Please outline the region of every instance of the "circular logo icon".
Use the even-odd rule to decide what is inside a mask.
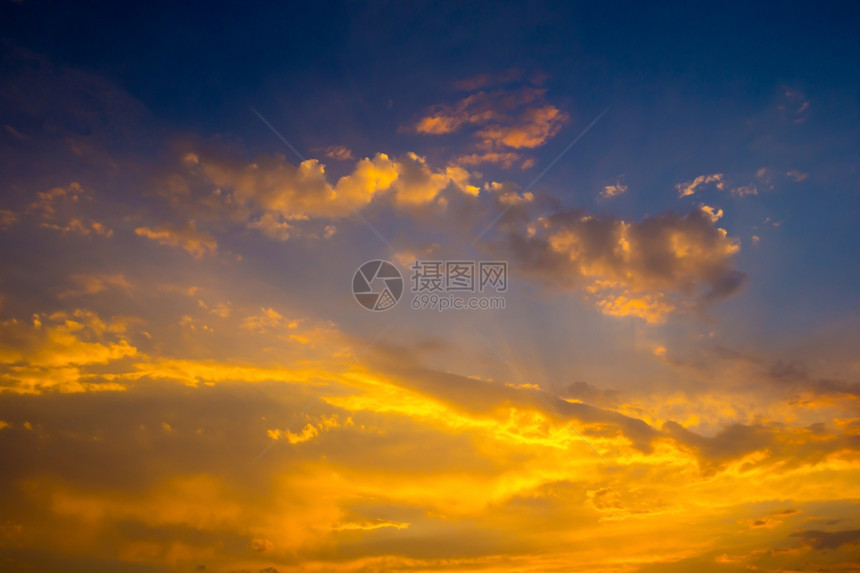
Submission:
[[[354,274],[352,285],[352,290],[357,302],[366,309],[373,311],[384,311],[394,306],[402,296],[404,285],[402,276],[398,268],[389,262],[381,260],[372,260],[361,265]]]

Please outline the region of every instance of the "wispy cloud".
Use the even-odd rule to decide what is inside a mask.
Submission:
[[[686,197],[695,194],[699,188],[705,185],[713,183],[716,183],[716,188],[721,190],[725,188],[724,174],[719,174],[701,175],[692,180],[682,183],[678,183],[675,187],[680,197]]]
[[[135,229],[136,234],[166,246],[179,247],[186,251],[196,258],[214,254],[217,250],[217,241],[207,232],[198,231],[194,220],[187,220],[181,226],[176,227],[166,222],[160,224],[153,228],[141,227]]]

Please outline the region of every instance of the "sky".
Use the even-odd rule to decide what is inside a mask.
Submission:
[[[317,572],[860,572],[860,83],[860,4],[849,2],[556,3],[552,2],[86,3],[2,0],[0,26],[0,570],[13,572],[258,573]]]

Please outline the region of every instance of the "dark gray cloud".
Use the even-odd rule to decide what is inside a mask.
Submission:
[[[628,223],[613,216],[597,217],[579,209],[560,212],[540,218],[525,231],[509,231],[506,246],[521,269],[549,281],[582,288],[597,282],[605,282],[632,292],[662,292],[677,293],[694,300],[707,301],[718,300],[736,294],[747,277],[735,268],[734,256],[739,250],[739,243],[716,226],[713,217],[704,209],[696,209],[684,216],[669,212]]]
[[[791,537],[799,538],[814,549],[822,550],[827,549],[838,549],[844,545],[860,543],[860,528],[853,530],[832,531],[814,530],[805,530],[792,533]]]

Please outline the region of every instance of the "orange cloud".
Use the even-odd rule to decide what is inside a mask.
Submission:
[[[109,289],[114,288],[125,290],[131,286],[122,274],[107,275],[109,274],[90,275],[76,274],[69,277],[76,286],[61,293],[60,298],[74,297],[97,294]]]
[[[166,222],[160,224],[154,228],[140,227],[135,229],[135,234],[153,240],[162,245],[182,248],[196,258],[200,258],[206,255],[214,254],[217,250],[217,241],[207,232],[198,232],[194,220],[188,220],[182,226],[177,228]]]
[[[701,186],[712,183],[716,183],[716,187],[721,190],[725,188],[724,174],[712,174],[710,175],[702,175],[695,178],[694,180],[682,183],[678,183],[675,187],[679,194],[679,197],[685,197],[695,194],[696,192]]]
[[[96,235],[107,237],[112,237],[115,232],[103,223],[85,217],[82,213],[84,209],[83,204],[94,199],[91,192],[85,190],[78,182],[73,182],[65,187],[54,187],[48,191],[36,193],[37,200],[31,203],[24,209],[23,214],[33,216],[40,221],[39,227],[65,233],[75,233],[83,236]],[[0,214],[0,229],[6,228],[20,220],[21,214],[8,210],[2,210]]]
[[[101,223],[93,221],[87,224],[76,218],[70,220],[67,224],[61,225],[50,223],[42,223],[41,227],[66,233],[71,232],[86,236],[93,234],[109,237],[113,236],[113,230],[106,227]]]
[[[568,119],[568,115],[552,105],[548,104],[538,108],[528,108],[510,125],[492,125],[478,131],[476,135],[487,148],[494,149],[505,147],[516,149],[540,147],[558,133]]]
[[[17,393],[38,393],[55,390],[66,393],[100,390],[123,390],[122,386],[116,383],[92,381],[85,370],[96,365],[107,365],[138,354],[137,349],[124,338],[125,325],[119,321],[105,323],[93,312],[78,310],[71,313],[59,312],[48,315],[36,315],[29,324],[13,319],[0,323],[0,339],[4,343],[0,353],[0,389]]]
[[[515,163],[521,162],[522,169],[530,168],[534,160],[525,159],[510,149],[532,149],[540,146],[556,135],[569,118],[567,114],[553,105],[544,103],[545,90],[532,87],[526,87],[515,90],[502,89],[490,92],[480,91],[463,99],[453,106],[437,106],[412,126],[415,132],[427,135],[440,135],[453,133],[468,127],[477,128],[471,135],[475,142],[474,146],[479,152],[465,153],[460,155],[456,162],[467,165],[477,165],[483,163],[497,163],[503,168],[509,168]],[[478,78],[478,85],[485,82],[488,78]]]
[[[601,194],[604,198],[609,198],[614,197],[626,193],[628,189],[627,185],[621,181],[616,182],[605,186]]]
[[[420,206],[434,202],[441,192],[449,188],[468,195],[476,195],[479,189],[470,183],[471,173],[454,164],[441,169],[433,169],[424,158],[414,153],[406,153],[398,157],[390,157],[383,153],[358,161],[351,173],[343,176],[332,186],[326,179],[325,166],[313,159],[293,167],[282,155],[262,156],[250,163],[209,155],[192,153],[194,161],[184,161],[181,173],[166,179],[162,191],[179,210],[199,217],[219,219],[257,229],[271,239],[286,240],[293,236],[310,234],[329,238],[336,232],[336,228],[328,223],[315,232],[308,232],[315,220],[347,217],[355,210],[364,208],[378,196],[400,207]],[[186,229],[186,243],[198,255],[210,244],[214,253],[214,241],[193,240],[192,233]],[[158,228],[139,232],[158,236],[163,241],[176,241],[172,229]]]
[[[501,90],[489,93],[481,91],[464,98],[454,106],[439,106],[430,114],[422,118],[415,124],[414,128],[418,133],[436,135],[452,133],[467,125],[481,125],[492,121],[503,120],[507,118],[507,113],[516,106],[538,99],[543,96],[543,90],[526,89],[519,92],[514,93]]]

